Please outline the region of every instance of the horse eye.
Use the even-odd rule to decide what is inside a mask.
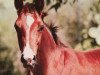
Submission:
[[[16,31],[21,34],[21,30],[15,22],[15,25],[14,26]]]
[[[44,26],[43,25],[39,26],[39,27],[38,31],[42,31],[44,28]]]

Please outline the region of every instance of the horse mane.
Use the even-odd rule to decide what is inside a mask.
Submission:
[[[60,46],[66,47],[70,47],[71,46],[67,45],[64,44],[60,41],[58,35],[57,37],[57,32],[59,29],[59,27],[58,26],[54,26],[52,23],[50,26],[47,26],[49,29],[51,33],[56,44]]]
[[[55,26],[52,24],[48,27],[53,37],[56,44],[58,44],[58,38],[57,34],[56,34],[58,30],[58,26]]]

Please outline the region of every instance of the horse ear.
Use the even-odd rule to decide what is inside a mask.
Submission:
[[[16,9],[19,10],[21,10],[23,7],[23,0],[14,0],[14,4]]]
[[[39,13],[41,13],[42,9],[43,11],[44,5],[44,0],[33,0],[33,1],[35,8],[38,12]]]

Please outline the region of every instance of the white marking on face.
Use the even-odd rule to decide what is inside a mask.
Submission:
[[[28,15],[26,20],[27,26],[29,26],[30,27],[34,21],[34,18],[32,16]]]
[[[30,28],[33,22],[34,22],[34,18],[29,15],[28,14],[26,21],[28,28],[26,32],[26,36],[27,34],[26,39],[26,43],[25,47],[23,51],[23,55],[24,59],[26,59],[27,61],[28,58],[33,59],[35,54],[31,48],[29,44],[29,34]]]
[[[24,59],[26,59],[27,61],[28,58],[33,59],[35,54],[34,53],[31,48],[30,49],[29,43],[27,43],[24,49],[23,54]]]

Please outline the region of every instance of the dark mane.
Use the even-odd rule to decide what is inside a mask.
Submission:
[[[35,8],[34,7],[33,3],[29,3],[27,2],[23,7],[22,9],[17,10],[18,16],[21,12],[25,13],[30,12],[30,13],[34,11]]]
[[[39,15],[42,11],[44,6],[44,0],[40,1],[41,0],[36,0],[32,3],[28,3],[30,2],[25,3],[24,8],[24,10],[27,10],[29,12],[33,12],[35,9],[38,13]]]
[[[27,2],[24,6],[24,7],[22,11],[25,13],[27,12],[32,13],[35,9],[33,3],[29,3]]]
[[[57,45],[58,43],[58,37],[56,33],[57,33],[58,29],[58,27],[53,25],[52,23],[48,28],[49,28],[53,37],[55,42],[56,42]]]
[[[59,27],[58,26],[54,26],[52,23],[50,26],[46,26],[49,28],[52,35],[56,44],[61,46],[68,47],[70,47],[65,45],[59,40],[59,39],[56,33],[57,33]]]

